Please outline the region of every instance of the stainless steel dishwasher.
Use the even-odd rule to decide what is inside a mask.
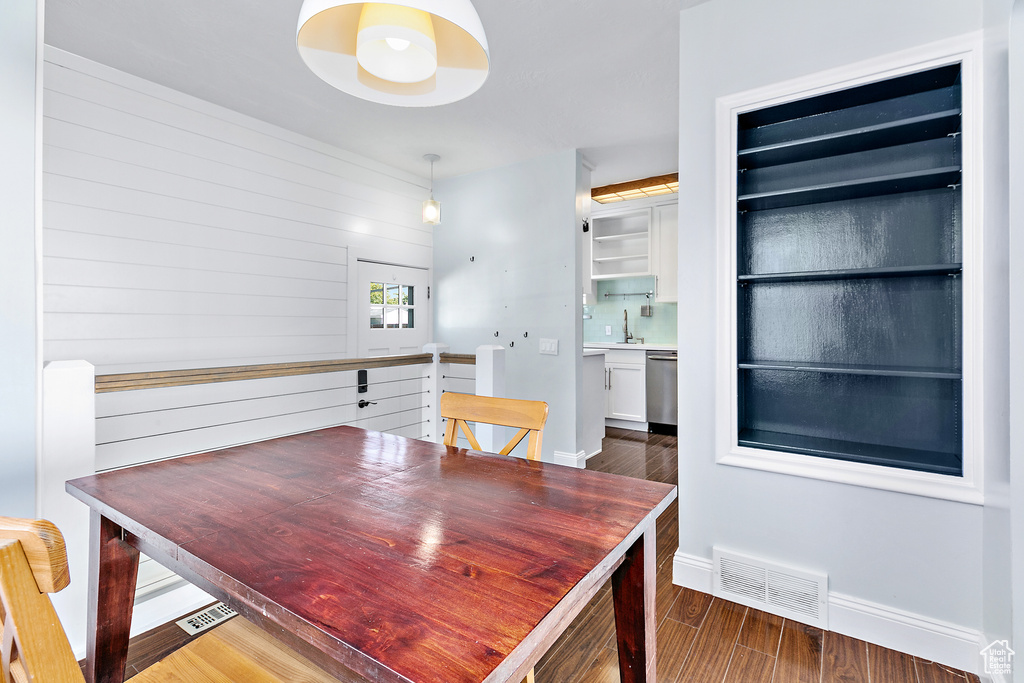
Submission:
[[[647,419],[651,431],[660,431],[666,428],[670,433],[674,433],[678,422],[678,400],[677,351],[646,351],[646,397]]]

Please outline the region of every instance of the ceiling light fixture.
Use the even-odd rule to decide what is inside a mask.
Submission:
[[[422,205],[422,220],[424,224],[438,225],[440,222],[440,217],[441,207],[440,203],[433,198],[433,167],[435,162],[440,160],[440,156],[436,154],[426,154],[423,158],[430,163],[431,172],[430,185],[430,198],[424,201]]]
[[[678,174],[667,174],[624,183],[604,186],[592,189],[592,200],[602,204],[613,203],[628,200],[674,193],[678,193]]]
[[[470,0],[399,0],[389,3],[354,2],[350,0],[304,0],[299,17],[296,42],[301,58],[315,74],[335,88],[369,101],[397,106],[432,106],[450,103],[467,97],[483,85],[489,71],[489,52],[482,24]]]

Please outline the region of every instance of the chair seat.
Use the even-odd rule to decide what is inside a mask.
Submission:
[[[130,679],[134,683],[170,683],[174,682],[207,683],[334,683],[365,683],[365,679],[354,674],[343,679],[336,678],[241,617],[235,617],[195,639]]]

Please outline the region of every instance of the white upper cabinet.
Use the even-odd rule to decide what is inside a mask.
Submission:
[[[652,253],[653,261],[652,272],[655,277],[655,301],[661,303],[673,303],[678,301],[678,204],[674,202],[670,204],[655,207],[652,226]]]

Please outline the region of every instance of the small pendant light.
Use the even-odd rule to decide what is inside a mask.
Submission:
[[[440,160],[440,156],[436,154],[426,154],[423,158],[430,163],[431,172],[430,187],[430,198],[424,201],[422,205],[422,220],[424,224],[436,225],[440,224],[441,208],[440,202],[435,200],[433,196],[433,167],[435,162]]]

